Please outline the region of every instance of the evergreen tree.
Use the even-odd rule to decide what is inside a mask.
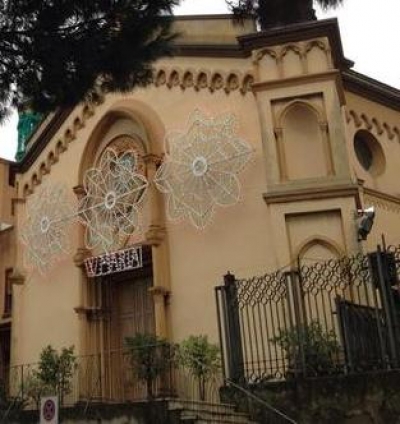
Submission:
[[[225,0],[236,18],[240,21],[245,17],[249,15],[255,14],[262,30],[274,27],[317,19],[313,7],[313,0]],[[340,5],[344,0],[315,0],[322,8],[326,9]]]
[[[28,101],[31,108],[38,112],[48,112],[60,106],[72,106],[87,98],[100,77],[110,91],[126,91],[150,82],[152,73],[152,64],[156,59],[171,53],[171,41],[173,37],[171,33],[172,9],[181,0],[0,0],[0,122],[4,119],[11,107]]]

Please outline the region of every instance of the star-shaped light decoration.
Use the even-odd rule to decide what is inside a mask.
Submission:
[[[21,224],[20,239],[25,247],[24,252],[24,260],[28,268],[35,268],[42,274],[47,271],[66,254],[70,252],[71,245],[70,240],[70,226],[72,219],[75,215],[73,206],[73,202],[66,187],[60,184],[43,184],[40,189],[27,201],[26,208],[26,220]]]
[[[159,168],[155,177],[155,183],[158,189],[168,196],[167,214],[170,220],[188,219],[197,229],[203,229],[209,224],[216,206],[230,206],[238,202],[240,195],[240,183],[237,176],[243,169],[248,162],[252,154],[252,149],[248,143],[237,136],[237,120],[233,114],[218,116],[214,118],[208,117],[197,109],[189,119],[188,126],[185,132],[172,133],[166,138],[167,152],[164,162]]]
[[[119,155],[110,147],[103,153],[98,167],[87,170],[84,177],[84,188],[86,195],[81,199],[79,207],[79,218],[86,227],[85,244],[88,249],[99,248],[106,252],[119,247],[121,242],[128,237],[141,231],[140,208],[143,202],[148,185],[147,179],[137,172],[138,157],[135,151],[129,150]]]

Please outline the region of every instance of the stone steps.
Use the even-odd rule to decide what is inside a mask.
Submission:
[[[253,424],[250,420],[247,414],[236,411],[234,406],[227,404],[222,404],[203,402],[196,402],[181,400],[169,401],[169,410],[179,412],[180,420],[181,423],[190,424]]]

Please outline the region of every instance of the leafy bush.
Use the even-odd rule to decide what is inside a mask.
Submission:
[[[333,330],[328,331],[324,331],[320,323],[316,321],[312,321],[309,325],[300,326],[289,329],[280,330],[280,334],[269,341],[276,344],[283,349],[286,353],[289,364],[290,372],[300,373],[304,371],[308,375],[315,376],[327,374],[331,373],[335,371],[335,359],[340,351],[340,346]]]
[[[220,368],[220,351],[218,346],[209,342],[207,336],[203,335],[198,336],[191,336],[182,342],[179,348],[179,362],[185,367],[190,370],[193,376],[198,380],[200,399],[205,401],[205,388],[207,380]]]

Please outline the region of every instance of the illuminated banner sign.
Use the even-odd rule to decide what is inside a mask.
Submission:
[[[88,277],[96,277],[142,268],[143,264],[142,259],[142,246],[136,246],[138,247],[133,247],[113,253],[104,254],[96,257],[87,258],[85,261],[85,266]]]

